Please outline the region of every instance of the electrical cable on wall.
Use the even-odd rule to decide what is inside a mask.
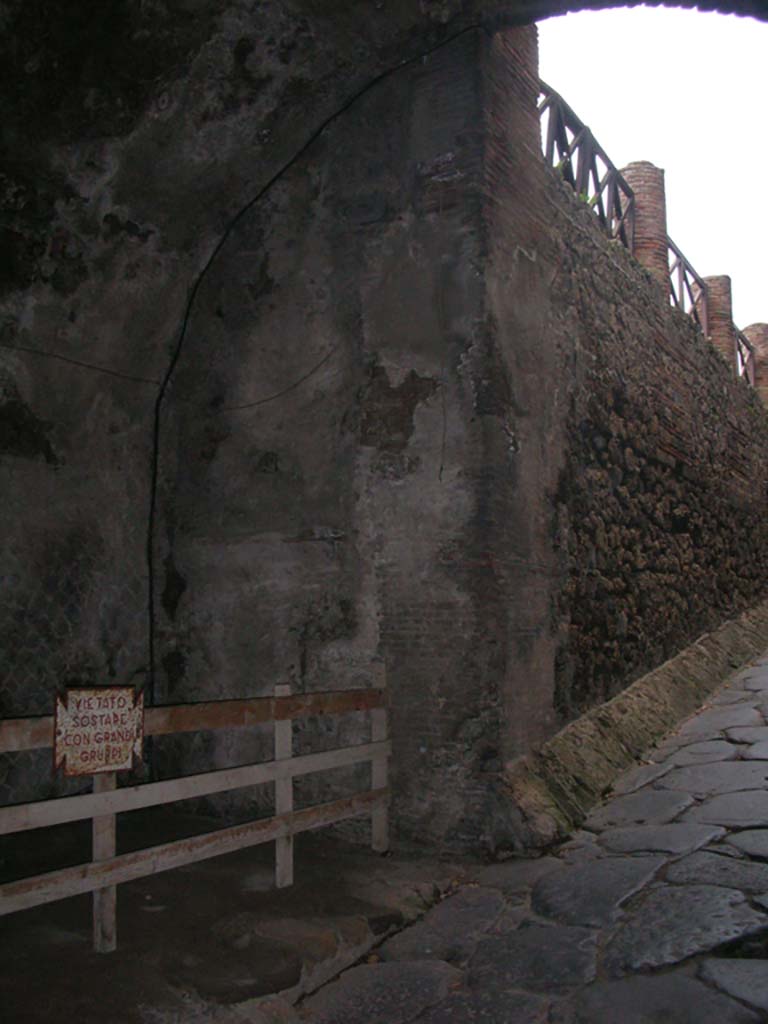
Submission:
[[[3,342],[0,342],[0,348],[39,356],[63,362],[67,364],[133,382],[155,385],[162,383],[158,380],[128,374],[100,365],[79,360],[57,353],[25,346]]]

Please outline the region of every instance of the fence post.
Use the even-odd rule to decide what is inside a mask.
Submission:
[[[277,888],[292,886],[294,879],[294,865],[293,860],[294,838],[291,833],[275,840],[275,883]],[[292,719],[276,720],[274,722],[274,759],[278,761],[293,758]],[[275,815],[290,814],[293,810],[293,778],[289,777],[275,781]],[[291,686],[287,684],[275,685],[275,697],[287,696],[291,695]]]
[[[755,377],[754,386],[757,393],[764,405],[768,406],[768,324],[762,323],[756,323],[744,328],[743,333],[753,346],[755,354]]]
[[[93,891],[93,932],[94,950],[99,953],[113,952],[117,946],[116,923],[116,886],[109,886]],[[116,853],[116,814],[110,814],[92,818],[92,858],[94,862],[113,858]],[[114,791],[116,787],[116,772],[106,772],[95,774],[93,780],[93,793],[99,793]]]
[[[372,850],[384,854],[389,848],[389,812],[387,803],[382,803],[374,807],[372,814]],[[388,737],[388,708],[385,700],[385,706],[371,710],[371,742],[385,742]],[[383,789],[388,786],[388,759],[386,755],[377,755],[372,760],[372,790]],[[386,667],[382,665],[378,684],[386,695]]]

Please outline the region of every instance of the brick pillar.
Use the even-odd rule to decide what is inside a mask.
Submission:
[[[755,348],[755,389],[764,404],[768,408],[768,324],[762,323],[756,323],[744,329],[743,333]]]
[[[635,213],[634,256],[662,285],[666,297],[669,297],[669,273],[664,170],[646,161],[639,161],[630,164],[620,171],[635,194]]]
[[[521,153],[508,155],[524,166],[531,162],[529,148],[538,154],[541,147],[541,124],[537,105],[540,88],[538,30],[535,24],[502,29],[494,34],[483,62],[483,72],[487,94],[484,98],[485,129],[489,137],[489,151],[504,148],[505,140],[514,139]],[[499,90],[507,90],[503,100],[498,97]],[[499,182],[501,188],[507,183]]]
[[[708,301],[707,305],[708,335],[711,342],[724,358],[735,375],[737,371],[735,330],[732,318],[731,278],[727,275],[704,277],[707,288]]]

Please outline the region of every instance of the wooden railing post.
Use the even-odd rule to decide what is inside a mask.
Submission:
[[[380,853],[386,852],[389,848],[389,811],[387,803],[380,803],[375,806],[372,812],[372,832],[371,841],[373,850]],[[388,709],[386,705],[371,711],[371,743],[382,742],[388,740]],[[385,789],[388,785],[388,755],[376,755],[372,760],[372,790]],[[386,686],[386,669],[382,664],[379,685],[383,690]]]
[[[275,851],[275,883],[277,888],[292,886],[294,879],[294,838],[292,833],[276,840]],[[292,719],[274,721],[274,760],[279,761],[292,758],[293,754],[292,727]],[[275,781],[275,814],[278,816],[293,813],[293,777],[283,778]],[[292,693],[290,684],[275,686],[275,697],[288,696]]]
[[[743,332],[753,347],[754,353],[754,386],[757,393],[764,405],[768,406],[768,324],[762,323],[755,323],[745,328]]]
[[[734,326],[734,330],[736,341],[736,364],[737,376],[747,382],[750,387],[754,387],[756,382],[756,355],[754,347],[746,335]]]
[[[115,952],[117,943],[116,920],[116,887],[114,885],[93,891],[93,933],[94,951],[101,953]],[[116,853],[116,814],[106,814],[92,819],[92,858],[94,862],[113,858]],[[103,793],[116,790],[116,772],[106,772],[94,775],[93,793]]]
[[[631,188],[615,167],[590,130],[577,116],[560,95],[540,80],[540,93],[544,96],[538,107],[540,118],[547,118],[546,140],[544,144],[545,161],[557,169],[562,177],[592,208],[609,237],[618,239],[633,252],[634,226],[634,196]]]
[[[0,836],[75,821],[92,820],[93,849],[91,862],[0,884],[0,916],[79,894],[92,893],[95,950],[106,953],[116,948],[116,885],[267,842],[276,842],[276,886],[283,887],[293,884],[293,839],[296,834],[372,814],[372,845],[379,853],[388,850],[388,761],[389,753],[385,682],[363,689],[291,694],[290,686],[277,686],[274,696],[150,709],[148,720],[150,734],[160,735],[208,729],[244,728],[271,721],[274,731],[275,759],[116,789],[115,772],[96,774],[91,793],[0,807]],[[266,783],[275,783],[275,815],[209,833],[117,855],[115,837],[116,814]],[[339,714],[352,711],[371,711],[372,741],[294,757],[292,739],[292,719],[317,714]],[[292,780],[297,776],[371,763],[372,790],[294,811]],[[0,752],[53,746],[55,722],[49,715],[38,718],[0,721]]]

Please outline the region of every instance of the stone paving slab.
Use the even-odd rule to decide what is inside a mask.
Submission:
[[[711,958],[703,961],[699,973],[702,979],[715,985],[725,993],[757,1009],[768,1013],[768,961],[748,959],[723,959]]]
[[[596,933],[586,928],[530,925],[498,937],[484,939],[480,943],[470,965],[469,983],[472,988],[480,988],[489,993],[498,993],[519,988],[544,993],[558,992],[590,982],[595,977],[596,945]]]
[[[142,1024],[301,1024],[300,1018],[293,1006],[278,997],[273,997],[234,1007],[218,1007],[207,1004],[196,1004],[187,999],[183,1008],[175,1013],[159,1012],[153,1007],[145,1007],[142,1012]],[[23,1024],[17,1017],[16,1024]]]
[[[750,746],[743,752],[742,757],[748,760],[768,760],[768,740],[765,740],[755,743]]]
[[[728,835],[727,831],[718,841],[717,839],[700,850],[713,853],[723,857],[729,857],[735,859],[745,859],[744,854],[734,847],[728,844]]]
[[[765,695],[758,691],[746,691],[744,687],[739,684],[735,683],[724,688],[719,692],[711,696],[708,703],[712,706],[724,706],[738,703],[747,706],[757,706],[765,699]]]
[[[736,683],[726,686],[721,690],[708,698],[708,705],[713,706],[724,706],[736,703],[748,704],[753,707],[762,700],[761,694],[751,691],[747,694],[742,686]]]
[[[457,993],[419,1017],[417,1024],[548,1024],[551,1002],[548,998],[516,990],[505,991],[502,996],[481,990]]]
[[[525,892],[543,876],[556,870],[562,870],[563,862],[556,857],[542,857],[535,859],[512,859],[473,870],[472,878],[481,885],[491,887],[508,894]]]
[[[645,788],[635,793],[614,799],[591,813],[585,821],[585,827],[593,831],[599,831],[614,827],[651,824],[660,825],[670,822],[694,803],[691,797],[683,793],[675,793],[649,788]]]
[[[666,881],[676,884],[704,884],[717,885],[737,889],[746,893],[759,893],[768,891],[768,865],[730,857],[707,851],[699,851],[671,864],[666,873]]]
[[[462,962],[472,954],[481,936],[492,928],[500,919],[507,905],[499,890],[485,887],[469,887],[449,897],[433,908],[419,922],[389,939],[379,948],[379,955],[384,960],[407,960],[430,959],[451,962]],[[768,889],[767,885],[759,888]]]
[[[568,868],[561,872],[547,876],[538,882],[532,893],[532,909],[539,914],[569,924],[592,926],[604,926],[614,919],[622,902],[638,891],[651,880],[666,860],[659,857],[618,858],[606,857],[589,863]],[[765,890],[768,886],[760,885],[758,889]]]
[[[768,929],[768,916],[751,909],[741,891],[710,885],[671,886],[664,885],[641,895],[616,931],[606,947],[603,959],[603,967],[611,977],[677,963],[696,954],[709,952],[718,946]]]
[[[639,826],[607,830],[600,835],[599,843],[612,853],[641,853],[662,852],[681,855],[692,852],[725,835],[723,827],[687,822],[662,825]]]
[[[722,732],[727,729],[742,726],[761,726],[766,724],[762,714],[756,709],[747,705],[732,705],[727,707],[711,708],[701,711],[682,725],[678,731],[678,735],[683,737],[698,736],[703,734]]]
[[[704,742],[698,737],[681,737],[677,734],[674,734],[661,741],[651,750],[647,756],[649,761],[653,763],[658,763],[666,761],[673,754],[677,751],[687,746],[697,743]],[[721,735],[714,738],[717,739],[722,739]]]
[[[740,761],[730,761],[713,764],[697,765],[677,768],[664,775],[657,784],[663,789],[677,791],[695,798],[703,798],[720,794],[751,790],[759,790],[768,788],[768,766],[758,762],[747,763]]]
[[[745,854],[752,857],[768,860],[768,828],[764,829],[749,829],[731,834],[726,837],[726,842]]]
[[[768,741],[768,726],[762,726],[760,727],[738,727],[726,730],[726,735],[728,740],[739,744],[753,744]]]
[[[493,932],[497,934],[501,934],[516,930],[523,924],[530,921],[531,917],[531,913],[526,901],[521,899],[520,903],[508,907],[494,925]]]
[[[599,983],[585,990],[569,1001],[555,1008],[551,1017],[552,1024],[759,1024],[761,1017],[723,994],[713,991],[700,982],[677,974],[654,977],[640,977]]]
[[[699,805],[686,811],[683,817],[683,822],[696,823],[709,823],[731,828],[746,828],[758,827],[768,822],[768,793],[760,790],[745,791],[715,796]]]
[[[614,797],[628,795],[655,781],[669,771],[672,766],[668,761],[663,763],[654,763],[643,765],[629,771],[614,784],[612,792]]]
[[[735,760],[740,754],[741,748],[736,744],[723,740],[714,740],[694,743],[679,749],[670,755],[659,767],[661,768],[671,765],[681,767],[689,765],[704,764]]]
[[[354,967],[304,1002],[301,1010],[316,1024],[405,1024],[416,1019],[419,1014],[444,1000],[452,989],[461,986],[463,976],[458,969],[439,961],[384,963]]]
[[[577,830],[573,835],[571,839],[560,847],[558,851],[558,857],[561,862],[569,865],[592,860],[607,854],[597,843],[598,834],[585,830]]]

